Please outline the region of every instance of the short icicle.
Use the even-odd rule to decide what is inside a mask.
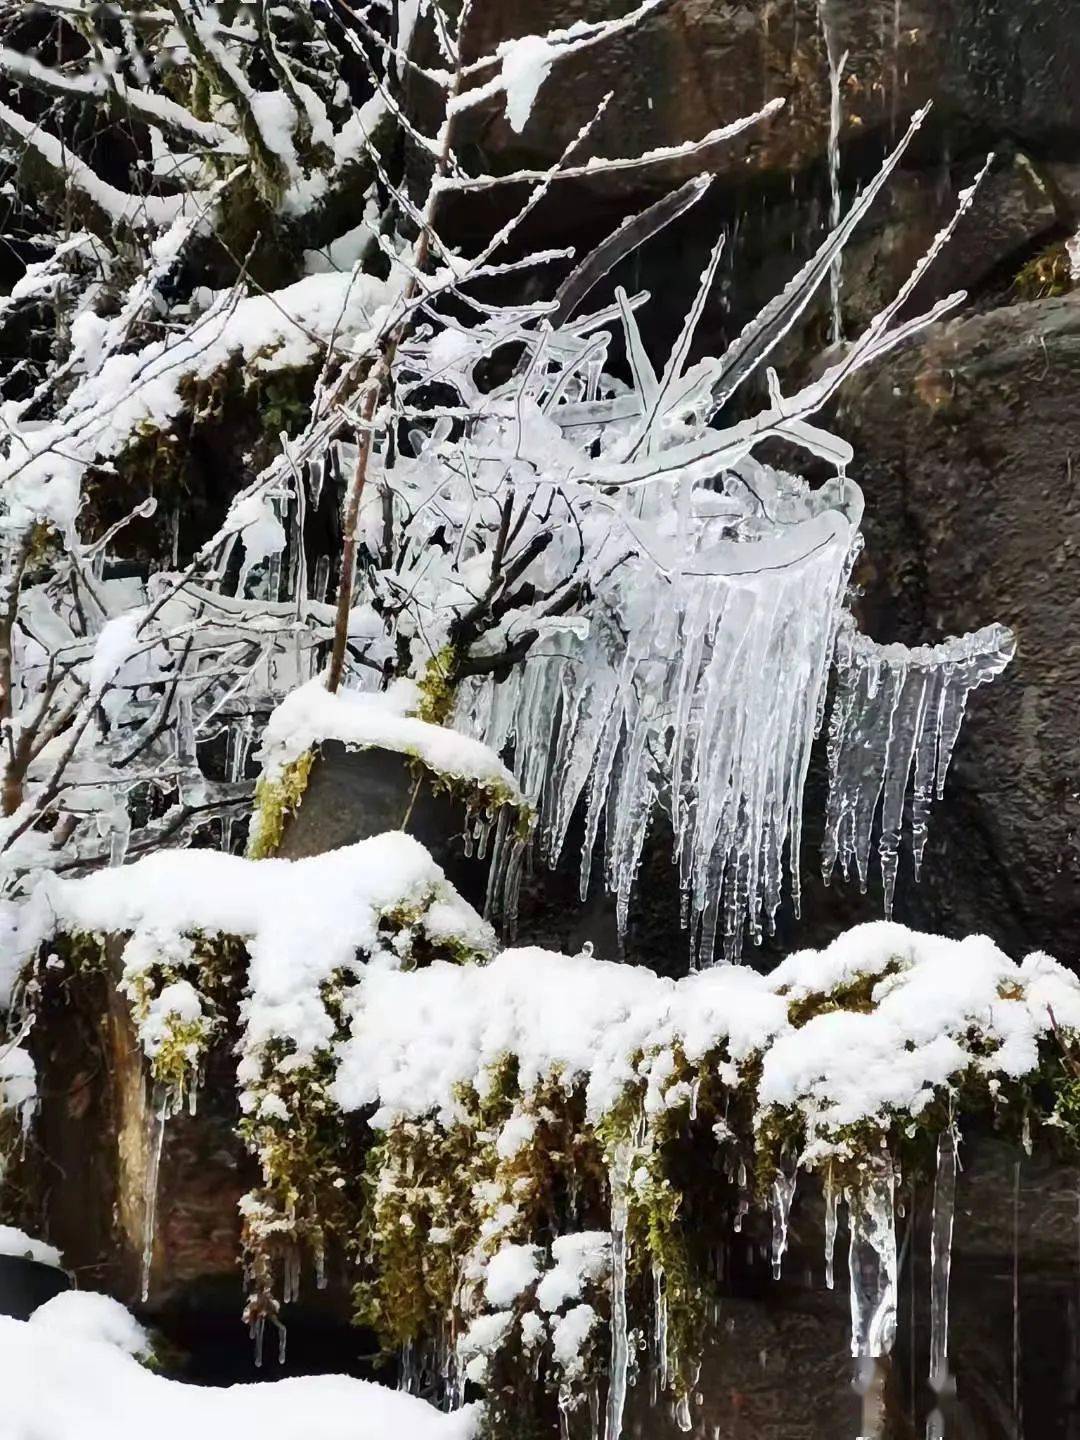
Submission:
[[[825,1215],[824,1228],[825,1250],[825,1282],[828,1289],[833,1290],[835,1283],[834,1263],[836,1235],[837,1231],[839,1194],[835,1184],[832,1168],[830,1165],[825,1186]]]
[[[655,1372],[660,1393],[666,1390],[669,1382],[668,1363],[668,1306],[665,1280],[663,1267],[655,1261],[652,1268],[654,1311],[654,1334]]]
[[[787,1250],[790,1215],[796,1187],[797,1167],[788,1175],[779,1167],[771,1188],[772,1237],[772,1271],[775,1281],[781,1278],[783,1257]]]
[[[606,1440],[620,1440],[626,1399],[629,1364],[629,1347],[627,1301],[627,1246],[628,1192],[632,1165],[637,1148],[633,1140],[628,1137],[617,1142],[609,1174],[611,1201],[611,1348],[609,1382],[604,1435]]]
[[[931,1236],[931,1326],[929,1379],[938,1400],[949,1391],[948,1346],[949,1293],[958,1161],[956,1131],[951,1127],[939,1134]],[[944,1440],[944,1419],[939,1404],[927,1420],[926,1440]]]

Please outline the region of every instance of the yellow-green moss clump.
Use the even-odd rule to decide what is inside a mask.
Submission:
[[[416,711],[417,718],[431,724],[446,725],[452,713],[456,695],[455,671],[457,654],[453,646],[447,644],[428,663],[421,677],[416,683],[420,698]]]
[[[274,856],[280,848],[287,820],[301,804],[306,791],[315,755],[314,749],[309,749],[287,764],[272,778],[263,775],[257,783],[247,856],[252,859],[262,859]]]

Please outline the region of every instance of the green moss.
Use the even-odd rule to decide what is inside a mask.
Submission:
[[[430,660],[417,684],[420,695],[420,701],[416,711],[418,718],[432,724],[445,725],[452,714],[456,694],[455,669],[457,656],[453,646],[447,645]]]
[[[165,1031],[148,1050],[149,1068],[154,1081],[165,1087],[174,1110],[179,1109],[184,1097],[198,1087],[207,1053],[216,1037],[224,1030],[227,1011],[239,993],[241,973],[247,952],[236,938],[198,933],[190,936],[191,960],[181,965],[164,958],[122,981],[119,988],[127,996],[136,1027],[143,1027],[155,1000],[168,985],[183,979],[192,985],[199,997],[202,1013],[193,1020],[174,1015],[165,1016]]]
[[[899,972],[902,962],[895,958],[878,972],[857,975],[849,981],[826,992],[814,992],[791,1001],[788,1007],[788,1020],[794,1028],[800,1028],[816,1016],[842,1010],[850,1012],[869,1013],[875,1008],[873,993],[881,983]]]
[[[255,806],[248,849],[248,857],[255,860],[275,856],[280,847],[287,820],[302,803],[315,757],[315,750],[307,750],[287,765],[272,779],[263,777],[256,783]]]
[[[1013,290],[1020,300],[1028,301],[1059,296],[1068,293],[1074,284],[1069,254],[1064,241],[1059,241],[1047,247],[1027,262],[1017,274],[1013,282]]]

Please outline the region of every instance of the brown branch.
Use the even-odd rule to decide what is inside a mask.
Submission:
[[[448,89],[441,147],[429,192],[414,258],[414,273],[402,291],[407,312],[390,333],[368,378],[359,413],[360,430],[356,463],[345,508],[341,572],[337,601],[335,627],[327,678],[327,688],[333,694],[339,688],[343,673],[356,572],[357,528],[373,441],[372,425],[391,373],[398,349],[408,333],[412,318],[412,303],[419,291],[418,276],[424,271],[429,258],[439,191],[438,181],[445,176],[452,155],[451,138],[454,127],[451,106],[460,86],[461,66],[460,59],[452,83]],[[462,39],[459,34],[459,54]]]
[[[23,799],[23,774],[18,772],[16,764],[16,753],[12,746],[13,697],[13,633],[18,611],[22,580],[29,554],[31,540],[30,533],[26,532],[15,555],[11,574],[8,579],[9,588],[0,622],[0,727],[6,735],[9,749],[9,760],[5,766],[2,790],[2,810],[5,817],[17,810]]]

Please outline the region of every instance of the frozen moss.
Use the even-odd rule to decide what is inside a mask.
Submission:
[[[302,803],[315,757],[314,749],[308,749],[282,767],[273,777],[264,776],[258,781],[248,849],[249,859],[263,859],[275,855],[280,847],[288,819]]]

